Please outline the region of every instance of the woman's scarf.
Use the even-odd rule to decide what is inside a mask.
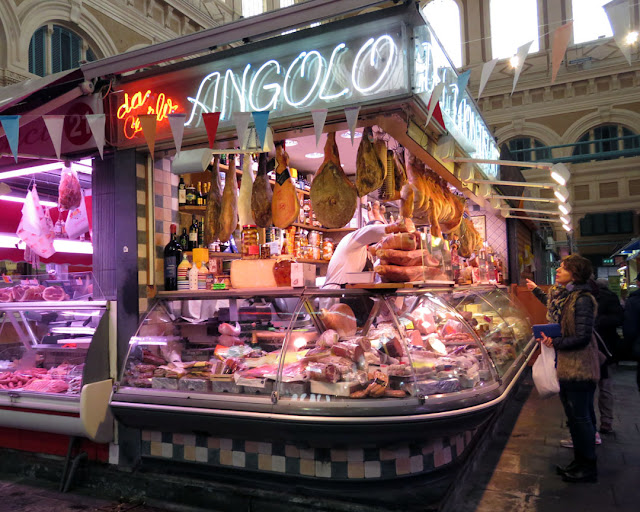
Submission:
[[[562,309],[571,291],[566,287],[559,285],[553,285],[548,292],[547,311],[547,320],[551,323],[560,323],[562,311]]]

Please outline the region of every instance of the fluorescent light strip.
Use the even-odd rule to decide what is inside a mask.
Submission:
[[[23,203],[25,202],[26,198],[4,195],[0,195],[0,200]],[[41,200],[40,199],[40,204],[44,206],[52,207],[56,207],[59,205],[56,203],[51,201]]]
[[[0,173],[0,180],[29,175],[52,171],[61,170],[65,167],[64,162],[55,162],[26,168],[17,169],[3,172]],[[92,173],[91,159],[85,159],[78,162],[71,162],[71,168],[78,172],[88,174]]]
[[[53,244],[56,252],[78,254],[93,254],[92,242],[83,242],[74,240],[54,239]],[[15,235],[5,234],[0,234],[0,248],[12,248],[25,249],[25,243]]]

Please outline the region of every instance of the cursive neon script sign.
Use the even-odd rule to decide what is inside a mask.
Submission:
[[[391,35],[386,34],[376,37],[372,37],[351,47],[343,43],[321,49],[306,50],[286,59],[269,59],[255,65],[249,63],[239,69],[216,70],[206,75],[199,84],[195,96],[186,98],[193,106],[184,126],[195,127],[199,125],[202,113],[221,112],[221,120],[228,120],[232,111],[255,111],[290,112],[311,107],[334,105],[341,100],[354,101],[392,92],[406,87],[404,64],[398,43]]]
[[[118,107],[117,112],[117,118],[124,121],[123,131],[126,138],[131,139],[135,137],[142,129],[138,115],[144,114],[155,114],[158,123],[168,118],[168,115],[177,111],[179,106],[172,99],[167,97],[164,93],[154,94],[149,89],[144,92],[138,91],[133,94],[125,93],[123,101]]]

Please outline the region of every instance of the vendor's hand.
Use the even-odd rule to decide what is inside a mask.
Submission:
[[[544,344],[549,347],[553,347],[553,342],[552,338],[548,337],[543,333],[545,332],[541,332],[541,338],[538,339],[540,343]]]
[[[536,287],[537,289],[537,284],[531,280],[530,279],[526,279],[526,285],[529,291],[533,291]]]
[[[415,232],[416,228],[411,219],[403,218],[394,223],[386,225],[385,229],[385,233],[410,233]]]

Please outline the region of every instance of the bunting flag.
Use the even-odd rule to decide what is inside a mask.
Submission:
[[[172,134],[174,142],[176,149],[176,158],[180,154],[184,131],[184,125],[186,118],[186,114],[182,113],[175,113],[173,114],[168,114],[169,121]]]
[[[346,119],[350,134],[351,142],[352,146],[354,145],[354,141],[357,124],[360,108],[360,106],[353,107],[348,107],[344,109]]]
[[[86,114],[85,116],[89,125],[91,131],[95,142],[102,160],[103,158],[104,147],[105,141],[105,114]]]
[[[511,94],[515,91],[515,88],[524,65],[524,62],[529,51],[530,46],[532,45],[533,41],[531,41],[523,45],[518,48],[516,55],[518,62],[515,71],[513,84]]]
[[[240,144],[241,149],[246,149],[247,145],[246,140],[248,139],[246,135],[251,117],[251,112],[234,112],[233,117],[235,124],[237,137]]]
[[[201,158],[201,164],[203,172],[206,171],[209,166],[212,162],[213,156],[211,151],[207,149],[208,150],[203,150],[203,152]]]
[[[156,114],[140,114],[138,116],[144,137],[146,141],[153,161],[154,156],[155,142],[156,136],[157,122],[157,118]]]
[[[552,47],[552,74],[551,85],[555,82],[561,63],[564,58],[571,34],[571,32],[573,21],[571,21],[566,24],[559,27],[553,32]]]
[[[499,59],[496,58],[484,63],[481,74],[481,78],[480,82],[478,95],[477,100],[479,100],[484,89]]]
[[[456,99],[456,110],[458,109],[463,98],[469,81],[471,71],[470,69],[458,75],[457,81],[457,85],[458,93]]]
[[[61,143],[63,130],[63,126],[65,117],[64,115],[43,115],[42,117],[47,129],[53,145],[57,158],[60,159],[61,151]]]
[[[323,130],[327,115],[329,109],[314,109],[311,111],[313,120],[315,135],[316,143],[316,147],[318,146]]]
[[[19,121],[21,117],[20,115],[2,115],[0,118],[1,123],[4,130],[16,163],[17,163],[18,158],[19,130]]]
[[[615,0],[603,5],[611,26],[616,44],[629,64],[631,64],[631,48],[625,41],[627,35],[630,31],[630,24],[631,18],[629,6],[629,2],[621,2]]]
[[[274,150],[275,150],[275,146],[274,142],[273,131],[270,127],[267,127],[264,146],[263,147],[263,151],[268,153]]]
[[[434,88],[430,100],[429,100],[427,120],[424,127],[428,126],[428,125],[433,115],[434,111],[439,105],[439,101],[442,95],[445,86],[445,82],[439,82]],[[442,125],[444,128],[444,123],[442,120]],[[440,112],[440,118],[442,115]],[[437,118],[436,120],[440,122]]]
[[[203,113],[202,116],[205,126],[209,143],[210,150],[214,148],[214,144],[219,122],[220,116],[220,112],[214,112],[212,113]]]
[[[270,111],[254,111],[252,114],[254,120],[258,142],[257,146],[261,148],[264,144]]]

